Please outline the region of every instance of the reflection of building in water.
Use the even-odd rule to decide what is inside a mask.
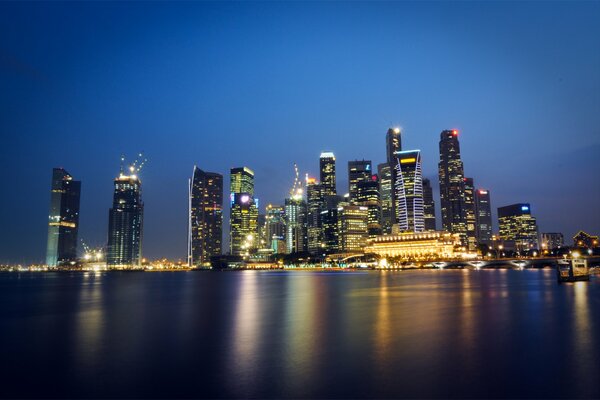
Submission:
[[[368,245],[365,249],[365,253],[373,253],[381,257],[397,257],[401,259],[412,260],[445,259],[460,258],[465,250],[461,246],[460,235],[447,232],[437,231],[435,232],[411,233],[402,233],[394,235],[389,235],[379,236],[373,239],[369,240]]]

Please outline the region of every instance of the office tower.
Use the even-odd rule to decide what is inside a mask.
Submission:
[[[248,193],[231,193],[230,223],[230,251],[231,255],[239,255],[246,256],[259,246],[258,240],[258,207],[254,198]]]
[[[424,177],[423,182],[423,192],[424,214],[424,226],[426,231],[435,231],[436,229],[435,203],[433,197],[433,193],[431,183],[429,179],[425,178]]]
[[[353,204],[356,200],[357,192],[357,186],[359,182],[363,182],[370,181],[372,174],[372,166],[371,161],[367,160],[357,160],[353,161],[348,161],[348,174],[349,190],[350,200]]]
[[[476,234],[477,242],[480,244],[490,245],[492,240],[492,220],[491,207],[490,194],[489,190],[483,189],[479,189],[475,191],[476,228]]]
[[[126,176],[122,171],[114,181],[114,189],[113,204],[109,212],[109,225],[107,255],[107,263],[109,267],[119,269],[140,266],[142,259],[143,217],[143,206],[141,191],[141,182],[135,170],[131,166],[131,173]]]
[[[254,172],[250,168],[246,167],[239,167],[230,169],[230,193],[246,193],[253,197],[254,195]]]
[[[460,234],[462,245],[467,246],[467,234],[464,183],[464,170],[460,155],[460,149],[457,130],[443,130],[441,136],[439,146],[440,151],[439,172],[440,193],[442,224],[442,230]]]
[[[381,211],[378,176],[372,174],[369,180],[357,182],[356,195],[354,199],[353,204],[367,207],[368,213],[368,236],[371,238],[382,234],[381,219]]]
[[[324,208],[320,215],[322,231],[322,248],[324,252],[329,254],[336,253],[339,249],[338,213],[339,206],[342,202],[341,196],[324,196]]]
[[[262,249],[268,248],[267,243],[266,220],[266,216],[265,214],[261,214],[259,210],[259,213],[257,219],[257,236],[258,240],[257,243],[257,248]]]
[[[368,211],[367,207],[347,204],[341,205],[338,210],[339,251],[344,252],[358,252],[364,250],[368,236]]]
[[[307,224],[307,206],[305,201],[303,200],[301,192],[299,192],[286,199],[285,200],[286,230],[287,253],[294,253],[308,251]]]
[[[469,251],[475,251],[477,246],[476,231],[476,217],[475,202],[474,185],[473,178],[464,178],[465,208],[465,219],[467,231],[467,246]]]
[[[276,254],[278,249],[277,245],[278,241],[283,241],[285,238],[285,211],[283,206],[272,205],[270,204],[266,207],[265,226],[265,234],[267,242],[267,247],[272,248]]]
[[[388,165],[393,166],[396,164],[396,159],[395,154],[400,151],[402,151],[401,140],[401,132],[399,128],[389,128],[386,135],[386,161]]]
[[[336,182],[335,159],[335,155],[331,152],[322,152],[320,156],[320,180],[322,188],[322,192],[324,196],[329,195],[336,195]]]
[[[306,184],[307,210],[307,238],[308,242],[307,246],[310,253],[316,254],[322,251],[322,243],[323,239],[321,223],[321,212],[324,208],[324,198],[321,184],[317,182],[315,178],[307,178]]]
[[[391,232],[394,221],[393,214],[393,205],[392,174],[390,165],[386,163],[378,164],[378,171],[379,189],[381,208],[381,220],[380,222],[383,234],[390,234]]]
[[[562,233],[550,232],[552,233],[541,233],[541,250],[551,250],[560,248],[564,246],[564,237]]]
[[[420,150],[410,150],[408,151],[400,151],[395,154],[397,160],[395,165],[394,172],[395,179],[394,184],[395,211],[396,221],[399,231],[404,232],[421,232],[425,230],[424,221],[424,207]]]
[[[498,208],[499,230],[499,235],[502,240],[511,244],[507,246],[505,243],[505,248],[513,247],[513,242],[515,251],[526,251],[538,247],[538,234],[536,220],[531,214],[531,209],[529,204],[525,203],[520,203]]]
[[[221,255],[222,249],[222,227],[223,187],[223,176],[217,173],[206,172],[194,166],[192,177],[189,181],[189,214],[188,237],[188,266],[210,266],[210,257]]]
[[[79,221],[79,213],[81,182],[73,180],[73,177],[65,170],[61,168],[54,168],[52,176],[47,245],[46,264],[52,267],[77,260],[77,241]]]

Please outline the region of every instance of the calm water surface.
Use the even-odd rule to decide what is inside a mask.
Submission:
[[[190,272],[81,274],[77,273],[0,274],[0,397],[322,397],[600,397],[600,279],[558,286],[553,270],[500,270],[456,271],[374,272]]]

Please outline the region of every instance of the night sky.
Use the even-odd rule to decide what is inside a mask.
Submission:
[[[82,182],[80,237],[93,246],[105,244],[114,177],[118,174],[121,153],[133,160],[140,150],[150,159],[141,174],[145,205],[144,256],[182,258],[186,256],[187,180],[194,166],[224,174],[228,184],[230,167],[246,165],[254,169],[261,212],[269,201],[281,205],[293,182],[293,162],[302,172],[317,176],[320,151],[329,149],[337,155],[338,192],[347,193],[347,160],[366,158],[380,164],[385,158],[385,133],[389,126],[402,126],[404,149],[422,149],[425,176],[433,180],[439,219],[437,167],[439,134],[443,129],[458,129],[466,175],[475,178],[475,186],[491,189],[493,208],[518,202],[530,202],[541,232],[563,232],[569,239],[579,228],[600,234],[600,2],[549,2],[497,3],[491,2],[271,3],[0,3],[0,65],[1,197],[0,262],[41,262],[45,256],[51,168],[61,165]]]

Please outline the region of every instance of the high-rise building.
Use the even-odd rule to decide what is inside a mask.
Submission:
[[[370,179],[365,181],[361,181],[357,183],[356,193],[353,204],[367,207],[368,211],[368,233],[369,237],[374,237],[382,234],[381,219],[381,211],[378,176],[376,175],[371,175]]]
[[[258,206],[255,199],[248,193],[231,193],[230,223],[230,251],[231,255],[241,255],[245,256],[250,254],[253,250],[259,247],[258,238]]]
[[[230,169],[230,193],[246,193],[253,197],[254,197],[254,171],[247,167],[238,167]]]
[[[538,233],[536,219],[531,214],[531,208],[529,203],[519,203],[498,208],[499,230],[499,237],[505,242],[505,248],[513,247],[513,242],[515,251],[527,251],[538,247]],[[508,247],[506,241],[510,243]]]
[[[265,224],[266,238],[268,247],[273,249],[275,253],[278,253],[278,241],[283,241],[285,238],[285,211],[283,206],[271,205],[270,203],[266,208]]]
[[[324,196],[329,195],[336,195],[336,180],[335,159],[335,155],[331,152],[322,152],[320,156],[320,179],[322,188],[322,192]]]
[[[560,248],[564,246],[564,237],[562,233],[557,233],[554,232],[550,233],[541,233],[541,246],[542,250],[551,250]]]
[[[394,190],[396,223],[400,232],[420,232],[424,230],[424,209],[422,180],[421,159],[420,150],[398,151],[396,155]]]
[[[294,253],[308,251],[307,222],[307,207],[306,203],[303,199],[301,194],[294,194],[289,198],[285,199],[286,232],[287,253]]]
[[[435,231],[436,227],[435,204],[433,196],[433,192],[430,180],[424,177],[423,182],[423,192],[424,214],[424,226],[426,231]]]
[[[467,234],[466,213],[464,183],[464,169],[460,154],[460,149],[457,130],[443,130],[441,134],[439,146],[440,151],[439,172],[440,195],[442,224],[442,230],[460,234],[462,245],[467,246]]]
[[[143,218],[143,206],[141,191],[141,182],[138,175],[133,171],[127,176],[122,171],[114,181],[113,205],[109,212],[109,224],[107,254],[107,263],[109,267],[119,269],[141,266],[142,256]]]
[[[378,165],[378,171],[379,189],[381,208],[381,219],[380,223],[384,234],[390,234],[392,230],[392,226],[394,223],[393,208],[392,172],[389,163],[383,163]]]
[[[474,183],[473,178],[464,178],[465,208],[465,219],[467,231],[467,246],[469,251],[473,251],[477,249],[476,228],[476,215],[475,202]]]
[[[355,203],[357,195],[357,185],[361,182],[367,182],[371,180],[372,172],[372,164],[370,160],[357,160],[353,161],[348,161],[348,171],[349,191],[350,199],[351,203]]]
[[[192,177],[189,181],[189,209],[188,242],[188,265],[193,266],[210,266],[210,257],[221,255],[222,249],[222,232],[223,182],[223,176],[217,173],[206,172],[194,166]]]
[[[321,184],[317,182],[315,178],[307,178],[306,185],[307,209],[307,229],[308,251],[311,253],[316,254],[322,251],[323,245],[323,240],[321,218],[321,211],[323,211],[325,203]]]
[[[76,261],[77,257],[77,241],[79,221],[79,213],[81,182],[75,181],[71,175],[65,170],[61,168],[54,168],[52,175],[47,244],[46,265],[53,267],[62,264]]]
[[[480,244],[490,245],[492,240],[492,220],[491,207],[490,194],[489,190],[483,189],[479,189],[475,191],[476,228],[476,234],[477,242]]]
[[[400,129],[396,127],[397,128],[389,128],[386,134],[386,161],[388,165],[392,166],[396,164],[396,159],[395,154],[400,151],[402,151],[401,140],[401,133]]]
[[[339,251],[344,252],[358,252],[363,250],[367,243],[368,235],[368,211],[367,207],[354,205],[343,205],[338,208],[338,221],[339,243]]]

